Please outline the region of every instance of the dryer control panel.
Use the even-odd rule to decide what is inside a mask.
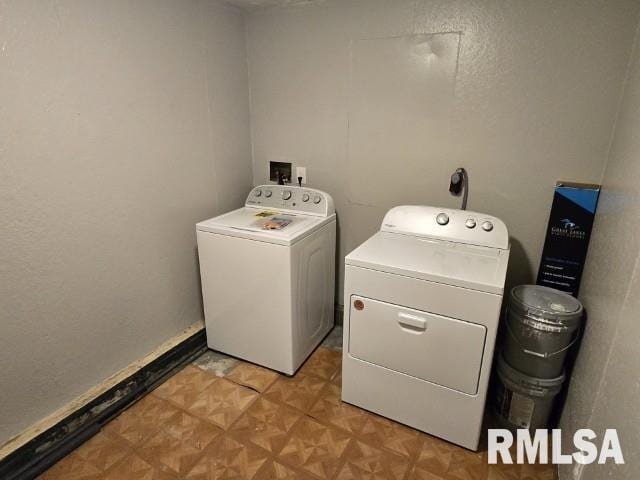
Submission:
[[[465,210],[449,209],[427,206],[399,206],[388,211],[382,223],[381,230],[394,233],[418,236],[460,243],[503,249],[509,249],[509,235],[505,224],[500,219],[486,214]]]
[[[335,213],[334,203],[330,195],[325,192],[314,189],[289,185],[261,185],[253,188],[249,194],[245,203],[246,207],[270,208],[280,210],[303,213],[308,215],[323,216],[329,216]]]

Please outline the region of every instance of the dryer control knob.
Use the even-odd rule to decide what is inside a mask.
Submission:
[[[260,197],[262,194],[262,190],[259,189],[255,191],[255,195],[256,197]]]
[[[308,202],[310,198],[309,194],[305,193],[304,195],[303,193],[302,200],[304,202]]]
[[[448,224],[449,222],[449,218],[447,214],[445,213],[441,213],[437,215],[436,220],[436,221],[438,224],[443,226]]]
[[[282,191],[282,197],[284,200],[288,200],[290,199],[292,195],[291,191],[286,190],[288,191]]]
[[[315,197],[314,195],[313,202],[314,204],[318,204],[320,203],[322,199],[321,196],[317,195]]]
[[[486,221],[482,223],[482,229],[485,231],[489,232],[493,230],[493,225],[490,221]]]
[[[268,198],[272,196],[272,192],[270,190],[266,190],[268,191],[265,191],[264,196]]]
[[[475,219],[471,218],[468,218],[465,223],[465,225],[467,228],[472,229],[476,227],[476,223]]]

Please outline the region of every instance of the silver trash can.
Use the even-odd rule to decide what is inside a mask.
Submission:
[[[568,350],[577,339],[583,315],[583,307],[577,299],[563,292],[551,288],[534,285],[523,285],[512,288],[506,314],[506,327],[507,333],[504,348],[504,356],[507,363],[517,370],[532,377],[545,379],[557,378],[562,374]]]
[[[528,429],[533,432],[537,429],[547,427],[550,415],[554,405],[556,397],[561,390],[565,377],[564,373],[553,379],[541,379],[526,375],[509,366],[500,354],[497,363],[497,377],[494,404],[495,411],[501,423],[512,431],[521,428]]]

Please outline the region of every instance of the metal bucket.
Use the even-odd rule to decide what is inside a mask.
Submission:
[[[556,378],[562,374],[567,353],[569,349],[576,341],[583,314],[583,307],[577,299],[565,293],[551,288],[534,285],[523,285],[512,288],[506,314],[506,328],[508,333],[504,348],[505,359],[510,366],[531,377],[544,378]]]
[[[518,371],[509,366],[501,354],[499,355],[497,367],[498,380],[496,384],[494,407],[499,418],[505,426],[513,430],[523,428],[533,431],[539,428],[546,428],[554,404],[555,398],[561,390],[565,377],[564,373],[554,379],[542,379],[529,376]]]

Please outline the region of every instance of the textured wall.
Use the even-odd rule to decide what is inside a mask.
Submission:
[[[0,302],[0,443],[61,406],[202,318],[194,225],[199,220],[239,205],[251,184],[251,173],[244,21],[240,11],[208,1],[121,0],[52,1],[0,1]]]
[[[253,11],[248,20],[248,47],[251,95],[254,178],[256,183],[266,181],[268,160],[283,158],[307,167],[311,185],[329,191],[336,201],[340,225],[340,265],[344,256],[378,229],[384,212],[394,204],[413,203],[458,207],[459,200],[448,195],[448,177],[455,167],[465,166],[471,174],[470,209],[497,215],[506,222],[512,235],[511,283],[531,281],[538,265],[554,184],[557,179],[599,183],[610,142],[611,132],[640,3],[634,1],[476,0],[329,0],[304,6]],[[389,130],[370,135],[372,143],[384,149],[372,148],[369,161],[362,149],[354,151],[354,132],[362,131],[364,114],[354,110],[353,93],[372,100],[373,112],[382,111],[387,97],[376,99],[378,75],[371,76],[371,83],[351,74],[351,55],[358,55],[363,39],[438,32],[460,32],[455,77],[450,81],[452,99],[446,108],[433,108],[428,102],[408,104],[404,113],[393,104],[398,117],[389,122]],[[409,119],[441,129],[424,131],[433,141],[398,135],[397,123]],[[433,54],[433,72],[449,58],[422,51],[425,58]],[[398,89],[417,87],[409,77],[398,79]],[[378,76],[389,79],[394,69],[381,67]],[[356,149],[366,143],[355,138]],[[338,276],[342,291],[342,268]]]
[[[636,480],[640,469],[640,424],[638,420],[638,406],[640,402],[640,380],[638,373],[640,354],[638,343],[640,336],[640,235],[640,100],[640,51],[637,34],[636,42],[614,135],[611,151],[604,176],[603,187],[581,291],[581,298],[589,314],[586,332],[577,361],[561,425],[565,432],[565,444],[571,445],[571,434],[578,428],[592,428],[600,435],[608,428],[617,428],[626,462],[625,466],[595,465],[585,467],[581,475],[571,467],[561,467],[561,479],[598,480],[606,478],[618,480]]]

